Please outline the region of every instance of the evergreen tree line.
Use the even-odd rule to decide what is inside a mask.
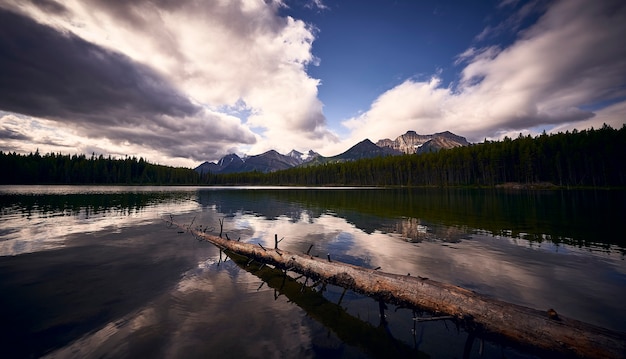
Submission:
[[[3,170],[0,179],[0,184],[155,184],[197,184],[199,180],[198,174],[190,168],[178,168],[153,164],[148,162],[142,158],[128,157],[121,159],[91,155],[90,159],[83,155],[66,155],[50,153],[42,156],[37,151],[28,155],[22,155],[14,153],[5,153],[0,150],[0,166]]]
[[[298,167],[270,173],[253,172],[226,174],[199,174],[190,168],[179,168],[153,164],[141,158],[131,157],[122,159],[100,156],[50,154],[40,155],[38,151],[27,155],[0,152],[1,184],[195,184],[218,185],[377,186],[492,186],[508,182],[527,183],[547,182],[561,186],[626,187],[626,125],[617,130],[605,125],[600,129],[594,129],[536,136],[520,136],[516,139],[506,138],[501,141],[492,141],[431,153],[384,157],[306,167]]]
[[[527,184],[545,182],[560,186],[621,187],[626,186],[626,125],[617,130],[605,125],[600,129],[594,129],[553,134],[543,134],[535,137],[520,135],[517,139],[506,138],[501,141],[491,141],[432,153],[384,157],[309,167],[301,167],[265,174],[257,172],[213,175],[203,175],[202,183],[218,185],[298,185],[321,186],[335,185],[344,186],[491,186],[511,182]]]

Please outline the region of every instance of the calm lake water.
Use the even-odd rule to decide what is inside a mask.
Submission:
[[[417,275],[453,284],[517,304],[539,309],[554,308],[559,314],[614,330],[626,332],[626,241],[623,228],[626,217],[626,191],[524,191],[408,189],[347,189],[33,186],[0,186],[0,358],[50,357],[181,358],[282,358],[469,357],[533,357],[524,349],[472,336],[449,320],[416,321],[430,314],[381,303],[344,289],[312,282],[291,272],[287,277],[266,266],[234,262],[212,245],[166,225],[163,219],[172,216],[178,222],[209,227],[208,231],[218,234],[220,219],[229,238],[273,247],[275,234],[279,236],[281,249],[304,252],[313,244],[311,253],[392,273]]]

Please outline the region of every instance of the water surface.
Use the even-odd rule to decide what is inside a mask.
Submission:
[[[363,358],[384,356],[479,357],[531,357],[533,353],[495,341],[479,341],[450,321],[416,322],[413,318],[433,315],[381,303],[337,287],[314,283],[291,272],[288,276],[253,263],[236,263],[211,245],[165,225],[162,219],[171,217],[218,234],[221,220],[229,238],[272,246],[277,235],[282,249],[305,252],[312,244],[311,254],[394,273],[418,275],[457,285],[507,301],[539,309],[555,308],[560,314],[614,330],[626,331],[626,314],[621,303],[626,293],[625,242],[618,230],[625,212],[626,193],[611,191],[530,191],[355,189],[36,186],[0,186],[0,290],[1,342],[7,357],[312,357]]]

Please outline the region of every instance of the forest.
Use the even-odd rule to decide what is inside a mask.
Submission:
[[[50,154],[40,155],[38,151],[27,155],[0,152],[0,168],[4,169],[0,184],[131,184],[180,185],[184,184],[205,185],[282,185],[305,186],[450,186],[491,187],[507,183],[520,183],[524,184],[545,183],[561,187],[626,187],[626,124],[618,130],[604,124],[603,128],[552,134],[544,133],[536,137],[520,135],[516,140],[507,137],[500,141],[486,141],[482,143],[431,153],[384,157],[306,167],[298,167],[270,173],[253,172],[226,174],[199,174],[192,169],[164,166],[150,163],[142,158],[128,157],[122,159],[100,156]]]
[[[199,176],[194,170],[187,168],[179,168],[153,164],[141,158],[131,157],[119,159],[92,154],[90,158],[85,155],[67,155],[50,153],[42,156],[37,152],[26,155],[22,155],[14,153],[4,153],[0,151],[0,168],[4,169],[0,178],[0,184],[134,184],[141,185],[198,184]]]
[[[298,167],[266,174],[257,172],[214,175],[208,174],[202,178],[201,183],[219,185],[273,185],[340,186],[456,186],[490,187],[506,183],[547,183],[562,187],[622,187],[626,185],[626,124],[619,131],[604,124],[603,128],[552,134],[544,133],[536,137],[520,135],[517,139],[505,138],[501,141],[486,141],[482,143],[431,153],[383,157],[309,167]]]

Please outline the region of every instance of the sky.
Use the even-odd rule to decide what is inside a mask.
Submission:
[[[303,152],[313,150],[325,156],[337,155],[362,140],[394,139],[410,130],[423,134],[449,131],[475,142],[513,137],[602,127],[604,123],[620,129],[626,121],[626,2],[619,0],[533,0],[469,1],[395,0],[0,0],[0,151],[23,153],[101,154],[118,158],[137,156],[154,163],[193,168],[205,161],[216,161],[226,154],[255,155],[273,149],[285,154],[293,149]]]

